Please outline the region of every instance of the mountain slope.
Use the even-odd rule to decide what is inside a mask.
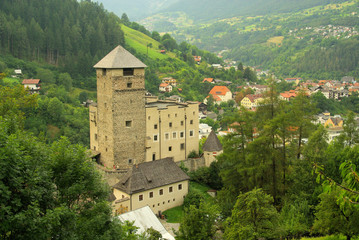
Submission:
[[[131,20],[137,20],[143,18],[147,16],[155,13],[163,9],[168,7],[179,0],[134,0],[130,1],[126,0],[98,0],[98,2],[103,4],[105,8],[111,11],[120,16],[125,12]]]
[[[161,11],[162,12],[168,12],[179,11],[184,12],[190,16],[193,20],[211,20],[219,18],[228,18],[236,16],[250,16],[263,15],[277,13],[292,12],[311,7],[331,3],[336,3],[343,2],[340,0],[254,0],[250,1],[246,0],[220,0],[222,1],[214,0],[200,0],[196,1],[188,0],[182,0]]]

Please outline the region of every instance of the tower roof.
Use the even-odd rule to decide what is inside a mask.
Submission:
[[[219,151],[223,150],[222,145],[216,135],[214,131],[212,130],[207,139],[202,148],[204,152],[205,151],[211,152],[215,151]]]
[[[94,68],[118,69],[129,68],[143,68],[148,67],[129,52],[121,46],[119,45],[109,53],[95,65],[94,64]]]

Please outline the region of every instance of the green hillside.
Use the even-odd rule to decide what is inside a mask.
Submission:
[[[145,34],[130,28],[124,25],[121,25],[121,29],[124,31],[126,44],[133,48],[138,52],[142,54],[147,55],[147,50],[148,52],[148,56],[152,59],[165,59],[169,57],[174,57],[176,56],[172,53],[162,54],[160,52],[161,49],[159,47],[161,44],[157,41],[146,35]],[[152,47],[146,47],[150,44],[152,44]]]

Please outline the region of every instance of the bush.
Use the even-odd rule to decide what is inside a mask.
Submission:
[[[190,207],[192,205],[196,206],[197,209],[199,207],[202,200],[204,200],[203,196],[200,194],[196,192],[189,192],[186,196],[184,200],[183,206],[185,209]]]

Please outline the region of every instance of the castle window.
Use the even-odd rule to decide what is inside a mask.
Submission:
[[[169,119],[170,118],[170,114],[168,114]]]
[[[172,127],[172,122],[170,122],[169,125],[169,127]]]
[[[193,124],[193,120],[190,120],[190,124]]]
[[[172,146],[169,146],[168,151],[172,151]]]
[[[185,146],[185,144],[183,143],[180,144],[180,149],[183,150],[184,150]]]
[[[180,138],[184,138],[184,132],[180,132]]]
[[[176,139],[177,137],[177,132],[173,132],[172,135],[173,133],[173,139]]]
[[[143,195],[141,195],[143,194],[139,195],[139,201],[143,201]]]
[[[149,121],[151,119],[149,115],[148,118]]]
[[[159,195],[163,195],[163,189],[160,189],[159,191]]]
[[[94,150],[96,151],[96,146],[94,146]]]
[[[106,76],[106,69],[102,69],[102,75],[105,76]]]
[[[168,140],[169,140],[169,133],[165,133],[165,139]]]
[[[128,164],[132,164],[132,159],[128,159]]]
[[[106,135],[105,138],[106,142],[108,139],[108,137]]]
[[[173,187],[171,187],[173,186],[169,187],[169,191],[170,193],[173,192]]]
[[[132,88],[132,83],[127,83],[127,88]]]
[[[193,111],[193,115],[195,115],[195,111]]]
[[[189,135],[192,137],[194,135],[193,132],[194,134],[193,130],[190,130]]]
[[[168,200],[168,203],[170,203],[170,200]]]
[[[97,134],[94,134],[95,139],[97,142]]]
[[[134,69],[132,68],[124,68],[123,71],[123,76],[133,76],[134,74]]]
[[[132,121],[126,121],[125,125],[126,123],[126,127],[131,127],[132,125]]]
[[[184,121],[181,121],[181,126],[185,125],[184,124]]]
[[[178,186],[178,190],[182,190],[182,184],[179,184]]]
[[[155,143],[156,142],[158,141],[158,135],[154,135],[153,138]]]
[[[154,124],[154,129],[157,129],[158,127],[158,125],[156,124]]]
[[[153,192],[150,192],[149,194],[149,198],[153,198]]]

